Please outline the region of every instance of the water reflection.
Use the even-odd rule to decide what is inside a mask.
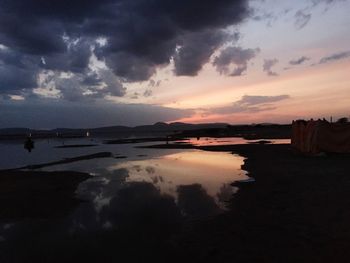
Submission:
[[[219,206],[223,206],[223,194],[220,201],[218,196],[223,186],[237,180],[247,179],[247,177],[241,169],[243,162],[243,158],[237,155],[233,155],[229,153],[211,152],[192,150],[171,154],[156,158],[144,160],[129,161],[117,164],[108,168],[110,170],[123,168],[128,170],[129,174],[128,181],[142,181],[149,182],[157,186],[161,192],[171,195],[176,199],[178,198],[177,186],[182,185],[188,185],[197,184],[201,185],[210,196],[217,202]],[[226,192],[230,192],[231,196],[234,190],[230,186],[226,188]]]
[[[5,240],[9,251],[19,251],[15,256],[19,258],[17,262],[27,261],[34,262],[44,257],[47,262],[66,262],[91,260],[107,262],[113,259],[132,256],[142,260],[147,255],[153,259],[155,255],[154,249],[157,249],[157,256],[170,255],[167,251],[170,238],[179,232],[187,219],[200,219],[219,214],[224,210],[226,201],[230,199],[234,190],[229,184],[234,181],[248,178],[241,169],[243,158],[229,153],[209,152],[196,150],[164,151],[147,152],[143,150],[143,156],[138,156],[140,152],[135,152],[134,157],[122,160],[113,158],[85,160],[74,163],[49,167],[44,170],[65,170],[69,169],[88,172],[96,176],[80,184],[77,190],[77,195],[83,201],[75,211],[65,218],[52,220],[23,221],[6,230],[0,230],[0,237]],[[132,251],[139,251],[135,255]]]
[[[221,210],[217,204],[212,196],[208,195],[207,191],[204,189],[202,185],[198,184],[194,184],[190,185],[181,185],[177,187],[178,199],[178,205],[181,210],[187,215],[194,217],[204,217],[210,215],[215,215],[221,212]]]
[[[237,145],[244,144],[255,143],[262,140],[247,140],[241,137],[224,137],[220,138],[210,137],[202,137],[198,138],[189,138],[188,140],[184,141],[178,141],[174,143],[187,143],[192,144],[196,146],[207,146],[226,145]],[[273,144],[290,144],[292,140],[288,139],[261,139],[267,141],[268,141]]]
[[[142,229],[163,228],[161,232],[168,231],[179,224],[182,218],[201,218],[216,215],[225,209],[225,204],[232,196],[235,189],[230,185],[231,182],[248,178],[240,168],[244,158],[227,153],[216,153],[192,150],[179,153],[170,154],[152,159],[118,162],[105,168],[97,167],[92,171],[98,175],[80,184],[77,190],[78,197],[86,201],[79,208],[71,217],[70,232],[85,231],[141,227]]]

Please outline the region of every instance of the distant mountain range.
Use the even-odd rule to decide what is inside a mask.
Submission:
[[[176,122],[168,124],[163,122],[158,122],[152,125],[146,125],[133,127],[123,126],[114,126],[94,128],[75,129],[69,128],[59,128],[48,130],[40,130],[25,128],[6,128],[0,129],[0,136],[21,136],[30,134],[39,136],[43,135],[86,135],[87,131],[92,136],[108,134],[125,133],[142,133],[165,132],[178,132],[191,130],[206,129],[219,129],[228,127],[228,123],[218,123],[196,124],[191,124]]]
[[[11,139],[22,139],[30,135],[34,138],[71,138],[91,136],[92,137],[112,137],[116,138],[121,137],[158,137],[168,136],[185,137],[228,137],[237,136],[249,139],[256,139],[261,138],[265,139],[270,138],[279,138],[283,139],[290,138],[291,134],[291,124],[281,125],[268,123],[245,125],[232,125],[225,123],[190,124],[186,123],[176,122],[168,124],[163,122],[159,122],[152,125],[146,125],[133,127],[123,126],[115,126],[85,129],[58,128],[50,130],[39,130],[24,128],[10,128],[0,129],[0,139],[4,140]]]

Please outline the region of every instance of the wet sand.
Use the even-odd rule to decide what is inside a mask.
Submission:
[[[67,171],[56,172],[26,171],[2,171],[0,174],[0,205],[1,209],[0,218],[1,222],[12,222],[25,219],[46,218],[54,218],[61,217],[70,213],[78,205],[80,201],[75,198],[75,191],[79,183],[89,178],[90,174]]]

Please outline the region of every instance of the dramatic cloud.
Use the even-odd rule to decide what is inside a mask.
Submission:
[[[297,29],[301,29],[306,26],[309,22],[311,18],[311,14],[307,14],[302,11],[303,10],[298,10],[295,14],[295,26]]]
[[[263,71],[266,72],[268,76],[277,76],[278,74],[276,72],[272,71],[272,67],[276,65],[279,62],[278,59],[265,59],[264,62],[263,67]]]
[[[42,56],[42,62],[41,66],[43,69],[67,72],[78,73],[84,73],[88,66],[91,54],[91,44],[88,40],[78,39],[72,43],[67,42],[67,47],[66,52],[62,53],[51,54],[46,56]]]
[[[343,52],[335,53],[329,56],[328,56],[321,58],[319,64],[321,64],[335,61],[343,59],[348,58],[350,57],[350,51],[345,51]]]
[[[65,127],[80,128],[98,127],[116,125],[137,125],[154,123],[160,121],[172,121],[190,116],[194,113],[190,110],[175,109],[158,106],[139,104],[116,104],[103,101],[97,101],[94,103],[63,102],[58,100],[48,99],[37,100],[33,99],[22,101],[1,101],[0,106],[1,117],[0,120],[0,128],[11,127],[48,128]]]
[[[56,97],[59,98],[70,101],[77,101],[90,100],[90,101],[94,99],[103,98],[108,95],[120,97],[126,95],[126,89],[117,77],[109,70],[105,69],[100,69],[102,70],[86,72],[85,74],[62,74],[58,73],[54,74],[49,74],[43,81],[44,90],[48,87],[54,87],[58,93]],[[45,97],[45,92],[38,93]]]
[[[13,51],[7,48],[0,48],[0,94],[18,94],[24,90],[29,90],[35,88],[37,84],[37,76],[39,69],[36,63],[40,63],[40,59],[34,59],[29,56],[25,56],[19,53]]]
[[[175,71],[176,75],[181,76],[181,75],[194,76],[201,70],[202,66],[208,62],[210,58],[214,51],[224,43],[229,40],[229,35],[221,31],[217,31],[207,30],[203,32],[194,33],[184,36],[182,45],[178,49],[174,58],[175,66]]]
[[[25,69],[16,67],[11,65],[5,66],[0,64],[0,94],[19,94],[21,90],[30,89],[35,88],[37,84],[35,72],[34,70]]]
[[[244,95],[241,99],[235,102],[231,105],[221,107],[213,108],[209,110],[210,113],[219,114],[229,114],[247,112],[253,113],[258,112],[270,110],[277,108],[272,104],[275,102],[281,101],[290,98],[289,95],[269,96],[254,96]]]
[[[38,0],[0,0],[0,45],[6,47],[15,57],[20,58],[10,64],[5,58],[0,57],[1,76],[9,76],[0,87],[2,94],[16,94],[25,88],[31,89],[36,86],[35,80],[42,71],[63,72],[85,75],[90,74],[89,64],[92,56],[96,56],[99,60],[103,61],[121,83],[149,80],[159,67],[168,65],[174,61],[176,75],[195,76],[201,69],[203,64],[207,63],[214,51],[227,41],[231,41],[231,35],[223,30],[228,26],[238,24],[249,15],[248,0],[223,0],[185,1],[157,0],[153,1],[141,0],[134,1],[120,0],[74,0],[68,1],[54,0],[50,1]],[[101,82],[95,78],[95,82],[91,84],[92,79],[88,76],[82,83],[82,90],[86,86],[96,86]],[[31,67],[21,68],[23,60],[30,61]],[[111,88],[110,92],[120,96],[120,89]],[[19,77],[17,81],[10,74],[18,74],[24,77]],[[83,96],[90,94],[84,89]]]
[[[309,60],[310,60],[310,58],[305,56],[303,56],[299,58],[294,60],[289,61],[289,64],[292,65],[300,65]]]
[[[244,49],[240,47],[227,47],[226,49],[222,50],[219,56],[215,57],[213,64],[216,68],[219,73],[232,76],[241,76],[247,69],[247,65],[250,60],[255,57],[260,50],[259,48],[255,49]],[[236,67],[232,70],[230,70],[230,67],[233,63]]]

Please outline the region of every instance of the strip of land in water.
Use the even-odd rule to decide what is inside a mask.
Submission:
[[[27,169],[32,170],[39,169],[51,166],[65,164],[71,163],[79,161],[95,159],[100,158],[105,158],[112,157],[112,153],[110,152],[101,152],[97,153],[86,155],[79,156],[70,158],[66,158],[62,160],[51,162],[39,164],[23,166],[23,167],[16,168],[12,169],[0,170],[0,172],[5,171],[23,170]]]

